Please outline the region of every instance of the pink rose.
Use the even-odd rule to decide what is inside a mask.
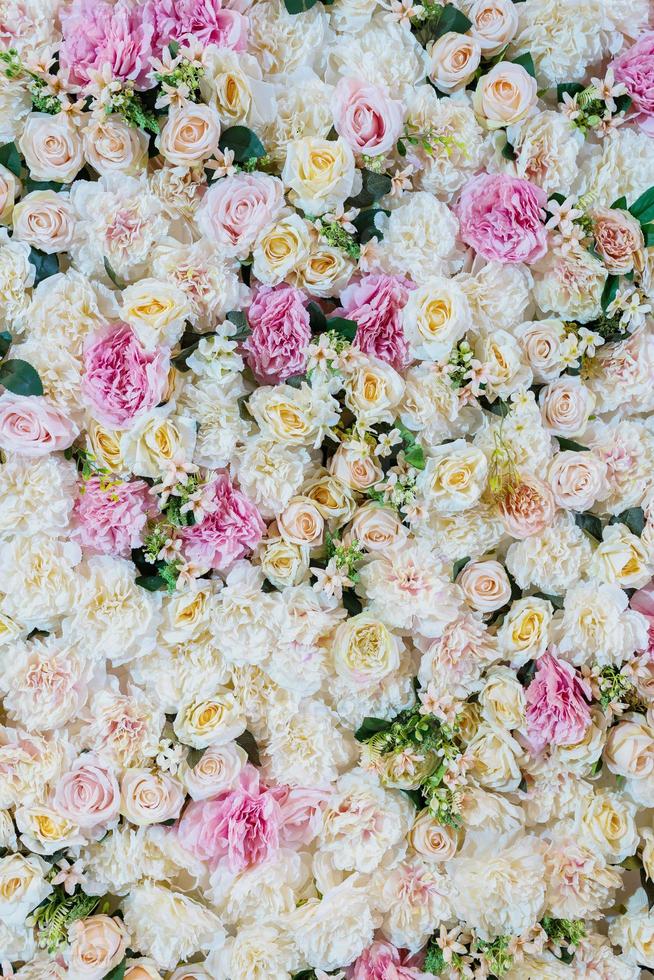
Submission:
[[[90,81],[93,73],[108,65],[112,77],[121,80],[132,80],[137,89],[146,89],[154,84],[147,78],[151,68],[149,59],[152,54],[153,24],[144,16],[146,12],[142,5],[126,0],[118,0],[114,3],[103,0],[73,0],[72,5],[61,13],[63,40],[59,52],[60,64],[67,76],[69,84],[83,89]]]
[[[341,78],[335,88],[332,98],[331,107],[336,131],[349,145],[354,153],[372,156],[389,153],[395,145],[402,131],[403,119],[403,110],[402,103],[391,98],[386,90],[381,86],[369,83],[362,79],[349,76]]]
[[[613,61],[612,66],[616,81],[624,84],[635,108],[638,112],[637,122],[648,135],[654,136],[654,30],[644,35],[630,48]]]
[[[129,558],[132,549],[140,546],[143,541],[143,535],[152,501],[147,484],[141,480],[135,480],[127,483],[111,482],[107,485],[95,475],[85,482],[75,505],[73,514],[76,525],[72,535],[84,549],[92,553]]]
[[[279,848],[281,817],[281,810],[273,792],[260,786],[258,771],[249,764],[242,770],[237,788],[221,793],[215,799],[189,803],[177,827],[180,843],[197,858],[208,863],[212,869],[224,862],[235,874],[247,867],[259,864],[275,854]]]
[[[526,712],[528,737],[534,751],[539,752],[548,744],[568,746],[581,741],[591,720],[588,702],[590,698],[590,686],[581,680],[574,668],[566,661],[558,659],[549,652],[538,659],[536,674],[526,692],[527,708]]]
[[[126,428],[138,416],[153,408],[161,401],[167,385],[169,362],[167,353],[162,348],[147,353],[128,325],[120,323],[109,327],[100,334],[90,339],[84,352],[85,373],[82,382],[82,389],[98,421],[111,427]]]
[[[631,608],[647,618],[649,626],[648,630],[649,640],[649,652],[654,653],[654,579],[649,584],[635,592],[630,601]]]
[[[248,311],[248,320],[252,331],[243,346],[247,354],[247,360],[258,382],[262,384],[275,384],[295,375],[305,373],[308,347],[311,339],[309,316],[306,308],[307,298],[300,290],[288,285],[281,285],[273,288],[268,286],[261,287]]]
[[[317,836],[322,826],[322,816],[323,808],[330,795],[328,791],[314,788],[308,788],[281,786],[272,790],[280,806],[281,819],[280,834],[280,839],[283,844],[302,845],[308,844]]]
[[[249,19],[236,9],[223,9],[222,0],[149,0],[146,4],[146,16],[155,26],[155,46],[159,51],[173,40],[177,41],[188,38],[196,39],[203,48],[210,44],[239,51],[246,50]]]
[[[506,263],[532,263],[543,256],[547,249],[547,236],[543,221],[547,196],[542,189],[521,178],[515,178],[505,174],[490,174],[484,173],[470,179],[462,190],[456,209],[460,224],[461,239],[486,259]]]
[[[79,756],[70,771],[61,776],[57,784],[54,796],[54,808],[63,816],[85,829],[108,825],[119,816],[120,794],[119,784],[113,772],[95,755],[90,753]]]
[[[199,565],[224,570],[258,544],[265,530],[265,525],[255,505],[242,493],[234,488],[227,475],[222,474],[212,483],[211,504],[213,508],[200,523],[184,528],[181,533],[186,557]]]
[[[375,356],[401,371],[410,360],[407,341],[404,336],[400,313],[407,302],[409,291],[415,287],[409,280],[396,276],[382,274],[364,276],[361,280],[347,287],[341,295],[342,308],[336,311],[339,315],[356,321],[358,327],[353,345],[367,354]]]
[[[239,173],[225,178],[212,185],[204,197],[197,214],[198,227],[206,237],[220,246],[226,255],[246,258],[259,233],[279,215],[284,204],[283,186],[279,178],[260,173],[253,174]]]
[[[52,404],[44,397],[23,396],[15,395],[5,391],[0,398],[0,449],[31,457],[42,456],[54,451],[66,449],[72,444],[78,433],[77,427],[61,410]]]
[[[388,942],[381,940],[375,942],[359,956],[353,965],[349,967],[346,973],[348,980],[424,980],[432,975],[426,974],[416,967],[407,965],[407,956],[402,956],[397,948]]]

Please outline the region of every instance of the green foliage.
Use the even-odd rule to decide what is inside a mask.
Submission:
[[[576,920],[562,919],[550,917],[544,917],[540,923],[550,940],[556,945],[563,945],[576,947],[586,935],[585,923],[581,920]]]
[[[383,197],[390,192],[392,185],[392,181],[389,175],[366,169],[361,170],[362,182],[362,190],[356,195],[348,199],[346,203],[346,207],[365,208],[369,208]]]
[[[611,517],[608,524],[624,524],[628,528],[630,532],[639,537],[641,536],[645,526],[645,516],[642,507],[633,507]]]
[[[14,142],[3,145],[0,149],[0,163],[4,166],[16,176],[20,177],[22,167],[20,154]]]
[[[35,286],[45,279],[59,272],[59,263],[57,254],[48,254],[32,247],[29,256],[29,261],[35,268]]]
[[[219,148],[223,153],[227,149],[234,153],[234,162],[243,164],[251,160],[258,160],[266,155],[266,150],[258,137],[252,130],[245,126],[237,125],[224,130],[219,141]]]
[[[601,521],[597,516],[590,513],[575,513],[575,521],[576,525],[599,542],[602,540],[602,525]]]
[[[73,923],[90,915],[100,903],[100,897],[90,896],[81,891],[68,896],[61,886],[56,886],[54,890],[48,897],[32,914],[37,933],[39,946],[52,954],[67,940],[68,930]]]
[[[261,765],[259,748],[256,740],[250,731],[246,730],[239,736],[235,740],[238,745],[246,752],[250,763],[258,767]]]
[[[184,87],[188,93],[187,97],[190,101],[199,102],[200,80],[204,73],[204,67],[186,58],[182,58],[181,63],[168,73],[155,73],[155,79],[168,87],[176,89]],[[177,43],[177,50],[173,57],[177,57],[179,46]],[[172,43],[169,48],[173,47]]]
[[[638,219],[642,226],[654,221],[654,187],[651,187],[643,193],[628,209],[632,215]]]
[[[533,58],[530,52],[526,52],[525,54],[512,59],[512,63],[523,67],[528,74],[534,78],[536,78],[536,73]]]
[[[158,120],[155,113],[146,108],[142,98],[135,90],[131,82],[126,82],[120,90],[111,96],[111,101],[105,109],[106,114],[114,113],[121,116],[130,126],[141,129],[154,135],[158,134],[160,129]]]
[[[600,670],[598,679],[600,694],[600,705],[605,712],[612,703],[619,703],[626,704],[631,708],[637,710],[643,707],[642,703],[631,680],[621,672],[620,668],[614,665],[606,665]]]
[[[38,373],[29,363],[20,359],[4,360],[0,365],[0,384],[13,393],[22,396],[43,396],[43,386]]]

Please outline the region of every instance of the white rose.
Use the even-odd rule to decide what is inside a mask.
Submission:
[[[365,613],[361,613],[340,624],[334,633],[332,643],[332,653],[335,671],[338,675],[347,679],[353,684],[364,687],[376,684],[399,667],[403,643],[382,622]]]
[[[246,723],[240,704],[233,692],[223,687],[218,687],[213,694],[206,696],[198,696],[181,705],[179,709],[173,725],[175,733],[180,741],[196,748],[204,748],[210,745],[224,745],[243,733]]]
[[[346,404],[361,423],[369,427],[384,421],[390,423],[395,419],[396,409],[404,392],[404,383],[402,377],[389,365],[375,357],[358,354],[349,362],[344,384]]]
[[[289,190],[296,206],[311,215],[321,215],[342,203],[354,192],[356,170],[352,151],[343,139],[329,140],[312,137],[304,137],[292,141],[288,146],[282,177],[284,184]]]
[[[483,722],[467,746],[466,755],[472,762],[471,771],[481,786],[500,792],[514,792],[518,787],[522,778],[519,762],[523,755],[521,747],[508,731],[498,725]]]
[[[472,25],[470,29],[471,33],[477,40],[485,58],[491,58],[502,50],[512,39],[517,31],[519,22],[518,14],[513,0],[474,0],[473,4],[467,11],[467,15]]]
[[[134,426],[122,434],[120,441],[120,453],[125,463],[135,475],[148,477],[155,480],[161,478],[168,470],[173,461],[191,463],[196,439],[196,424],[193,418],[173,415],[173,404],[156,408],[138,420]]]
[[[165,158],[174,165],[186,167],[207,159],[217,152],[221,129],[219,115],[213,107],[202,103],[188,103],[171,109],[166,122],[156,140],[156,144]]]
[[[519,340],[533,373],[534,380],[538,382],[548,382],[556,380],[559,376],[564,366],[562,355],[562,345],[566,335],[565,329],[562,321],[555,319],[544,319],[537,321],[529,321],[522,324],[515,329],[515,335]]]
[[[99,914],[73,922],[69,932],[70,947],[68,951],[69,965],[69,973],[81,980],[100,980],[114,969],[124,957],[129,938],[129,934],[121,919],[103,914]]]
[[[652,564],[649,554],[639,538],[630,532],[625,524],[614,524],[604,527],[602,541],[596,548],[590,563],[590,573],[602,582],[617,583],[623,588],[639,588],[647,584],[652,576]]]
[[[548,601],[535,597],[525,597],[514,602],[504,619],[498,633],[499,647],[515,668],[519,667],[531,659],[535,660],[543,654],[549,642],[549,632],[552,619],[552,606]]]
[[[487,458],[481,450],[460,439],[451,443],[435,448],[427,459],[425,468],[418,477],[417,486],[428,500],[431,507],[439,514],[450,514],[469,509],[477,503],[486,486],[488,470]]]
[[[0,164],[0,224],[7,224],[11,223],[15,200],[20,192],[21,186],[20,180],[9,169]]]
[[[501,128],[515,123],[534,111],[537,101],[537,81],[520,65],[501,61],[479,79],[473,97],[473,106],[476,114],[489,129]]]
[[[547,478],[552,490],[556,504],[561,507],[578,512],[588,511],[598,499],[602,499],[608,495],[607,466],[605,462],[592,452],[563,451],[556,454],[549,465]]]
[[[438,862],[451,860],[457,852],[459,840],[457,831],[452,827],[438,822],[432,815],[428,809],[423,809],[417,816],[407,838],[409,843],[413,849],[427,859]]]
[[[176,284],[152,278],[145,278],[127,286],[121,294],[121,316],[133,329],[138,339],[149,352],[161,346],[171,347],[181,338],[184,328],[184,323],[191,313],[191,304],[185,292]]]
[[[525,723],[525,710],[526,706],[524,690],[517,677],[514,670],[503,666],[493,666],[488,671],[485,678],[484,686],[479,695],[479,703],[482,709],[482,715],[488,721],[509,730],[522,728]]]
[[[582,435],[595,406],[595,397],[588,387],[577,377],[564,376],[546,386],[539,392],[539,401],[543,425],[551,433],[569,438]]]
[[[466,600],[473,609],[479,612],[486,613],[496,611],[508,603],[511,597],[511,586],[506,572],[501,563],[491,560],[484,560],[475,562],[469,562],[458,577],[457,583],[463,591]]]
[[[308,576],[309,562],[308,549],[300,545],[291,543],[281,538],[274,540],[266,541],[257,555],[262,570],[265,576],[276,588],[281,589],[298,584]]]
[[[31,112],[28,118],[18,144],[32,179],[39,181],[51,181],[66,183],[73,181],[83,164],[84,160],[82,139],[78,129],[72,120],[71,113],[60,113],[54,116],[47,113]]]
[[[633,715],[619,723],[610,729],[604,752],[604,758],[610,771],[631,780],[649,780],[654,773],[654,731],[646,722],[642,715]]]
[[[292,212],[266,227],[259,236],[253,248],[253,273],[263,284],[276,285],[286,279],[291,272],[305,266],[309,259],[312,243],[312,236],[310,226],[298,213]]]
[[[350,531],[352,537],[356,540],[369,552],[376,552],[399,547],[405,542],[408,536],[408,530],[398,516],[395,510],[378,504],[373,501],[357,509],[353,518]]]
[[[428,44],[427,51],[429,58],[429,75],[435,86],[443,93],[450,94],[464,87],[473,77],[480,63],[481,57],[481,47],[477,37],[448,31],[435,41]]]
[[[123,816],[132,823],[141,826],[164,822],[178,817],[184,802],[184,792],[179,781],[165,773],[148,769],[130,768],[124,774],[121,781],[121,796],[120,811]]]
[[[477,358],[484,366],[488,394],[502,398],[507,398],[519,387],[529,387],[532,381],[532,373],[524,358],[520,347],[516,339],[505,330],[496,330],[485,336],[475,344],[475,353]]]
[[[618,794],[605,790],[601,790],[583,800],[580,828],[583,835],[587,837],[591,845],[597,848],[608,862],[618,864],[635,853],[639,842],[639,837],[634,817],[636,809],[635,805]]]
[[[15,852],[0,859],[0,918],[6,925],[21,926],[27,915],[43,901],[52,891],[52,885],[44,879],[49,866],[43,859],[34,854],[26,856]]]
[[[402,320],[405,336],[409,343],[413,357],[424,360],[445,361],[456,343],[462,338],[471,325],[471,312],[465,293],[456,281],[440,276],[433,276],[409,293],[409,298],[402,312]]]
[[[72,242],[75,229],[74,213],[67,194],[61,194],[51,190],[28,193],[15,207],[13,213],[13,234],[16,239],[27,243],[49,254],[66,251]]]
[[[91,116],[83,131],[84,153],[87,161],[99,175],[103,175],[115,172],[134,175],[142,171],[147,166],[148,158],[149,135],[143,130],[130,125],[122,118],[116,114],[106,115],[102,113],[99,117]]]
[[[240,773],[247,761],[247,753],[235,742],[220,746],[212,745],[205,750],[199,760],[192,768],[186,765],[180,770],[180,777],[187,792],[193,800],[203,800],[214,796],[232,787],[236,782]]]
[[[611,943],[622,948],[628,961],[641,967],[654,968],[654,915],[649,908],[649,903],[644,889],[640,888],[628,900],[626,913],[617,917],[614,921],[610,923],[608,932]]]

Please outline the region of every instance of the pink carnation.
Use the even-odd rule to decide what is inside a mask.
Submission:
[[[88,85],[93,72],[100,71],[105,65],[109,67],[113,78],[133,81],[136,89],[146,89],[153,84],[147,77],[151,69],[150,58],[153,52],[152,44],[154,29],[143,6],[129,0],[118,0],[114,3],[103,0],[73,0],[72,5],[61,13],[63,40],[59,54],[61,67],[65,72],[71,85],[83,88]]]
[[[648,624],[649,652],[654,652],[654,579],[649,584],[635,592],[630,601],[630,607],[637,612],[646,617]]]
[[[549,652],[537,660],[537,672],[526,693],[527,709],[527,728],[530,743],[535,751],[539,752],[547,745],[571,745],[581,741],[591,720],[587,699],[591,696],[589,686],[580,679],[576,671],[568,662],[558,659]]]
[[[460,234],[463,241],[474,248],[476,252],[487,259],[505,263],[532,263],[543,256],[547,249],[547,236],[543,221],[547,196],[542,189],[521,178],[515,178],[505,174],[491,174],[483,173],[469,180],[463,188],[456,209],[460,224]]]
[[[215,799],[192,802],[188,805],[178,825],[179,840],[195,857],[208,863],[212,869],[224,862],[232,872],[237,873],[250,866],[260,864],[278,851],[280,838],[281,810],[273,792],[260,786],[258,771],[248,764],[241,773],[237,788],[221,793]]]
[[[252,332],[243,346],[247,354],[247,360],[258,382],[264,384],[275,384],[295,375],[304,373],[307,362],[307,352],[311,337],[308,313],[306,307],[307,299],[301,291],[290,285],[282,285],[273,288],[268,286],[261,287],[248,311],[248,319]]]
[[[224,570],[257,546],[265,530],[265,525],[255,505],[243,494],[234,488],[227,475],[218,475],[213,483],[209,501],[213,508],[200,523],[183,529],[181,533],[186,557],[200,566]]]
[[[358,323],[354,345],[367,354],[374,355],[400,371],[409,362],[408,345],[403,332],[400,313],[407,302],[409,291],[415,287],[412,283],[402,277],[381,274],[365,276],[358,282],[347,287],[341,295],[342,308],[337,313]]]
[[[167,383],[169,364],[168,356],[161,348],[147,353],[127,324],[117,324],[110,327],[99,336],[91,339],[84,352],[85,373],[82,382],[82,389],[97,420],[106,425],[121,428],[128,427],[137,416],[155,407],[162,399]]]
[[[146,15],[155,26],[156,46],[159,51],[171,41],[177,41],[188,38],[195,38],[203,48],[210,44],[239,51],[245,50],[247,45],[248,23],[247,17],[236,9],[225,9],[221,0],[149,0],[146,4]]]
[[[353,965],[347,971],[348,980],[424,980],[432,975],[426,974],[416,967],[407,964],[406,956],[402,956],[397,948],[387,941],[376,941],[360,955]]]
[[[73,535],[84,549],[92,553],[129,558],[132,549],[140,546],[143,541],[143,535],[152,501],[147,483],[139,479],[126,483],[112,483],[108,487],[99,477],[95,476],[86,481],[74,508],[74,517],[76,524]]]
[[[654,136],[654,30],[643,35],[633,46],[618,57],[612,64],[616,80],[624,84],[635,108],[639,114],[637,120],[641,128],[650,136]]]

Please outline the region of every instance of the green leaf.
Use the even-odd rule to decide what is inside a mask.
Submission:
[[[308,381],[307,374],[300,374],[289,377],[284,380],[284,384],[292,387],[297,389],[301,388],[302,384]]]
[[[340,316],[337,316],[326,319],[326,325],[328,330],[333,330],[348,341],[353,341],[355,337],[357,329],[357,322]]]
[[[327,329],[327,319],[325,314],[322,309],[317,303],[312,301],[308,304],[307,308],[310,318],[310,327],[312,334],[317,334],[325,332]]]
[[[619,285],[619,277],[614,275],[608,275],[601,297],[601,306],[603,311],[606,312],[608,308],[616,297]]]
[[[558,436],[557,437],[560,450],[565,451],[570,451],[583,452],[590,451],[588,447],[582,445],[573,440]]]
[[[19,359],[4,360],[0,365],[0,384],[13,393],[22,396],[43,396],[43,387],[38,372],[26,361]]]
[[[539,598],[549,601],[556,610],[559,610],[563,608],[564,602],[563,597],[553,595],[538,591],[534,595]]]
[[[438,21],[432,36],[436,39],[449,32],[464,34],[471,28],[472,22],[458,9],[449,3],[444,6],[443,11]]]
[[[523,67],[528,74],[534,78],[536,78],[536,72],[534,62],[530,52],[526,52],[526,53],[517,57],[512,60],[512,63]]]
[[[239,311],[231,311],[227,313],[226,318],[228,320],[237,328],[235,333],[231,335],[231,339],[239,341],[246,339],[251,332],[245,312]]]
[[[642,229],[645,241],[645,247],[649,248],[654,246],[654,224],[642,225]]]
[[[363,607],[361,602],[356,595],[351,589],[345,589],[343,593],[342,602],[344,607],[351,616],[359,615],[362,611]]]
[[[376,219],[379,214],[389,215],[390,212],[381,208],[370,208],[361,211],[352,222],[356,227],[360,243],[365,244],[373,238],[382,239],[383,235],[377,226]]]
[[[126,287],[127,283],[115,272],[108,259],[104,256],[103,262],[105,271],[107,275],[117,288],[122,290]]]
[[[524,687],[528,687],[534,678],[536,671],[536,660],[530,659],[523,664],[517,672],[517,677],[520,683]]]
[[[584,86],[579,83],[559,83],[557,86],[557,102],[562,103],[564,94],[567,94],[573,97],[584,90]]]
[[[465,567],[470,561],[470,556],[465,557],[460,559],[453,563],[452,574],[451,578],[453,582],[456,581],[457,577]]]
[[[416,469],[421,470],[425,470],[425,459],[424,452],[421,446],[416,443],[409,449],[405,451],[405,459],[408,464]]]
[[[602,540],[602,523],[598,517],[589,513],[575,513],[575,524],[600,543]]]
[[[0,359],[4,358],[8,352],[12,342],[12,334],[8,331],[0,331]]]
[[[56,192],[59,192],[66,186],[60,182],[50,181],[36,181],[29,177],[24,182],[25,191],[29,193],[36,191],[52,190]]]
[[[404,789],[400,789],[410,800],[418,811],[425,809],[425,801],[423,796],[419,789],[414,790]]]
[[[509,415],[511,409],[509,404],[500,398],[495,399],[492,403],[486,396],[479,396],[478,401],[481,408],[492,413],[493,414],[503,418]]]
[[[624,95],[619,96],[615,99],[616,107],[616,113],[625,112],[631,107],[632,103],[632,99],[629,95],[625,93]]]
[[[295,15],[310,10],[315,4],[317,0],[284,0],[285,6],[289,14]]]
[[[123,980],[126,968],[126,958],[124,958],[115,968],[105,975],[104,980]]]
[[[611,209],[618,209],[625,210],[627,207],[627,198],[623,195],[616,200],[616,201],[611,204]]]
[[[514,148],[512,144],[507,139],[502,149],[501,154],[503,158],[510,160],[515,160],[516,156]]]
[[[632,507],[610,518],[609,524],[622,524],[626,525],[630,532],[639,537],[641,536],[645,525],[645,517],[642,507]]]
[[[256,134],[249,128],[241,125],[237,125],[224,130],[219,141],[219,149],[224,152],[226,148],[234,152],[234,161],[241,164],[250,159],[263,157],[266,153],[265,148]]]
[[[249,762],[258,767],[261,765],[259,749],[256,739],[249,730],[245,730],[242,734],[235,739],[236,743],[246,751]]]
[[[637,218],[642,224],[646,224],[654,220],[654,187],[651,187],[641,195],[628,209],[633,216]]]
[[[355,732],[354,736],[357,741],[364,742],[374,735],[387,730],[391,725],[392,722],[368,716],[364,718],[363,722]]]
[[[168,47],[170,54],[173,59],[177,57],[178,53],[179,53],[180,45],[178,41],[173,40],[169,43]]]
[[[35,286],[45,279],[59,272],[59,262],[57,254],[47,254],[33,247],[30,249],[29,261],[36,268],[35,279]]]
[[[20,154],[14,142],[3,145],[0,149],[0,163],[13,173],[16,177],[20,177],[22,164]]]
[[[138,576],[135,580],[137,585],[149,591],[153,592],[158,590],[166,585],[164,578],[158,574],[153,575],[144,575]]]
[[[368,208],[381,198],[390,192],[392,185],[392,181],[389,175],[364,169],[361,171],[362,179],[362,189],[357,195],[348,199],[347,206],[361,209]]]

